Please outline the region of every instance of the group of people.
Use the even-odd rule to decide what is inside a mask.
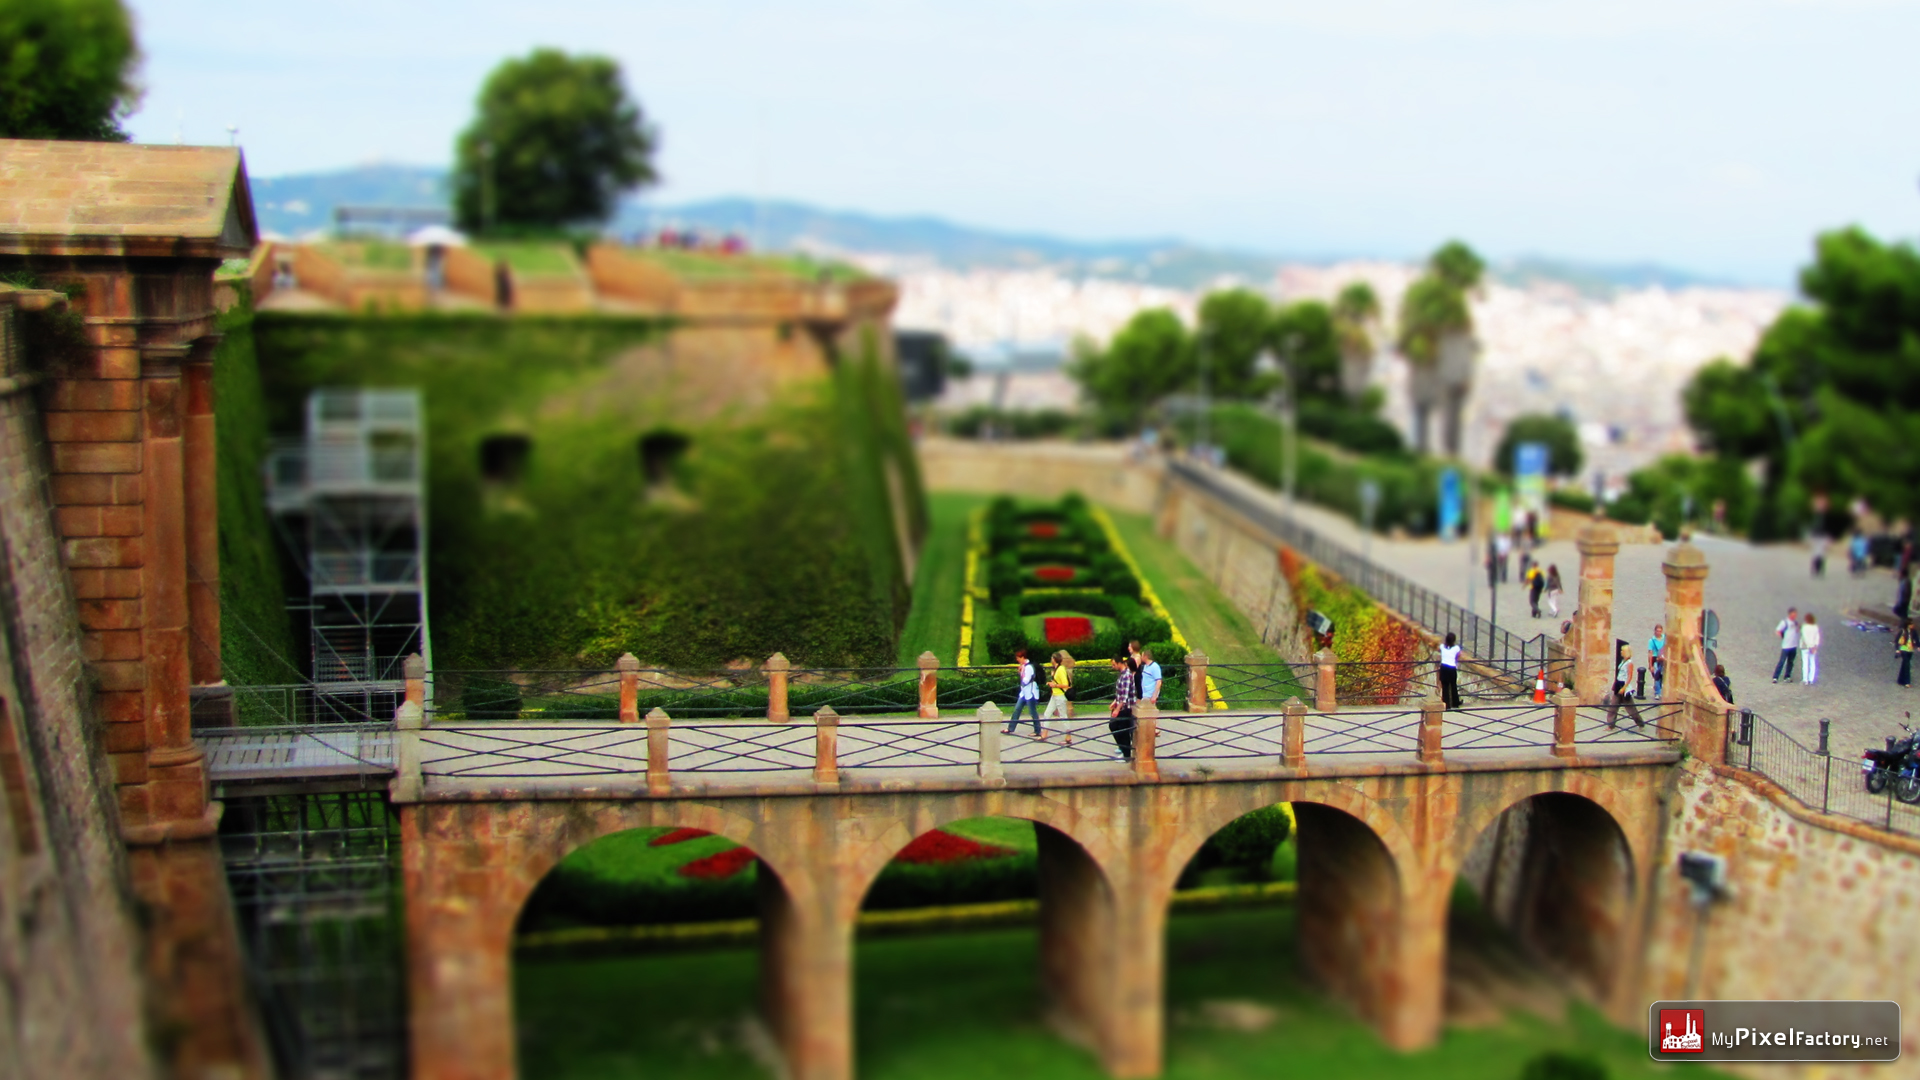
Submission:
[[[1800,662],[1802,683],[1810,686],[1817,682],[1819,649],[1821,644],[1821,629],[1815,616],[1809,611],[1802,620],[1796,608],[1790,607],[1785,618],[1778,623],[1775,632],[1781,649],[1773,671],[1772,682],[1776,684],[1784,678],[1791,683],[1796,659]]]
[[[1116,747],[1115,760],[1132,761],[1134,752],[1135,710],[1141,701],[1156,705],[1164,681],[1162,670],[1150,649],[1132,640],[1125,651],[1111,660],[1115,676],[1114,695],[1109,707],[1109,730]],[[1019,683],[1014,712],[1001,734],[1016,735],[1024,711],[1031,723],[1033,739],[1049,740],[1044,721],[1071,719],[1071,698],[1074,685],[1075,659],[1063,649],[1054,653],[1044,679],[1051,693],[1044,714],[1040,708],[1042,674],[1040,666],[1029,658],[1028,650],[1022,648],[1015,651]]]

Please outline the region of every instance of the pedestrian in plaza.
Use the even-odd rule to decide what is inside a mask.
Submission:
[[[1648,644],[1648,658],[1647,665],[1654,683],[1653,699],[1657,701],[1663,698],[1667,640],[1664,634],[1663,625],[1656,624]]]
[[[1776,627],[1776,636],[1779,640],[1780,653],[1773,674],[1772,680],[1776,685],[1783,676],[1790,680],[1793,675],[1794,662],[1800,645],[1800,624],[1797,609],[1790,607],[1785,618]]]
[[[1812,555],[1811,564],[1812,576],[1816,578],[1823,577],[1826,557],[1830,542],[1825,533],[1814,535],[1812,542]]]
[[[1560,613],[1559,602],[1564,590],[1561,577],[1556,564],[1552,564],[1548,567],[1545,592],[1551,617],[1558,618]]]
[[[1506,583],[1509,579],[1509,572],[1512,541],[1506,532],[1500,532],[1495,535],[1493,544],[1498,578],[1499,583]]]
[[[1637,729],[1646,723],[1638,710],[1634,698],[1633,689],[1637,666],[1633,663],[1631,646],[1621,641],[1617,649],[1618,663],[1612,688],[1606,698],[1608,729],[1615,727],[1618,710],[1624,706]]]
[[[1805,617],[1801,633],[1801,661],[1803,685],[1814,685],[1817,680],[1817,670],[1818,654],[1821,642],[1821,631],[1814,614],[1810,613]]]
[[[1042,737],[1040,713],[1040,684],[1037,666],[1030,661],[1026,649],[1015,650],[1015,657],[1019,673],[1019,688],[1013,713],[1003,734],[1010,735],[1016,734],[1022,710],[1027,710],[1033,729],[1033,737],[1038,738]]]
[[[1858,576],[1867,570],[1869,554],[1869,542],[1863,530],[1856,528],[1851,538],[1849,548],[1849,569],[1854,576]]]
[[[1109,728],[1117,748],[1116,760],[1131,761],[1133,757],[1133,739],[1135,723],[1134,706],[1137,700],[1136,676],[1130,665],[1131,658],[1123,652],[1113,658],[1112,664],[1115,675],[1115,688],[1110,710]]]
[[[1460,650],[1455,632],[1448,632],[1440,649],[1436,674],[1444,709],[1457,709],[1462,706],[1458,688]]]
[[[1894,645],[1896,655],[1900,662],[1896,683],[1905,689],[1912,685],[1912,660],[1916,642],[1916,633],[1912,621],[1906,621],[1896,637]]]
[[[1730,677],[1727,673],[1724,665],[1716,664],[1714,670],[1713,685],[1716,691],[1726,703],[1733,704],[1734,700]]]
[[[1533,563],[1526,572],[1525,578],[1529,587],[1529,599],[1532,617],[1537,619],[1541,617],[1540,602],[1546,586],[1546,574],[1538,563]]]
[[[1136,655],[1140,668],[1139,673],[1140,701],[1153,704],[1157,708],[1157,700],[1163,681],[1161,666],[1155,661],[1151,649],[1143,647],[1137,649]]]
[[[1903,572],[1899,574],[1896,596],[1892,609],[1894,616],[1899,620],[1904,621],[1908,619],[1910,612],[1913,588],[1912,579],[1909,574]]]
[[[1063,649],[1053,654],[1048,682],[1052,692],[1042,721],[1066,720],[1071,718],[1070,694],[1073,686],[1073,676],[1074,658]]]

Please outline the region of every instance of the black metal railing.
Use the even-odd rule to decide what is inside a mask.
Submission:
[[[1731,714],[1728,728],[1727,763],[1765,776],[1807,807],[1893,831],[1920,835],[1920,806],[1896,800],[1897,777],[1885,776],[1885,785],[1877,792],[1867,790],[1867,775],[1861,756],[1850,753],[1839,755],[1808,747],[1752,710],[1742,709]]]
[[[1211,471],[1175,458],[1169,462],[1170,471],[1228,505],[1305,558],[1335,574],[1385,606],[1438,635],[1455,634],[1466,655],[1483,660],[1537,666],[1550,662],[1548,639],[1544,633],[1526,639],[1404,577],[1367,560],[1219,480]]]

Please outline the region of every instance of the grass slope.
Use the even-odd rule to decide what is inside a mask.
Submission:
[[[1148,515],[1109,511],[1112,522],[1190,644],[1218,664],[1270,664],[1278,662],[1279,656],[1260,640],[1259,634],[1244,614],[1202,574],[1180,550],[1158,536]],[[1167,657],[1161,662],[1181,662],[1179,657]]]
[[[1573,1006],[1562,1023],[1517,1014],[1487,1028],[1447,1030],[1435,1047],[1408,1055],[1392,1051],[1368,1027],[1312,988],[1296,967],[1292,910],[1283,908],[1173,915],[1168,927],[1168,1080],[1280,1080],[1339,1077],[1355,1080],[1517,1080],[1527,1058],[1546,1050],[1595,1054],[1617,1080],[1670,1075],[1646,1057],[1643,1037],[1614,1028],[1586,1007]],[[1104,1074],[1089,1054],[1059,1039],[1045,1026],[1038,979],[1037,932],[1029,928],[864,941],[857,946],[855,999],[858,1070],[865,1080],[963,1080],[990,1075],[1096,1080]],[[521,1075],[560,1080],[641,1077],[744,1078],[765,1076],[741,1035],[757,993],[757,957],[750,949],[609,959],[516,963]],[[1208,1021],[1224,1011],[1217,1003],[1253,1003],[1275,1010],[1274,1023],[1260,1030],[1233,1030]],[[1699,1080],[1721,1075],[1699,1070]]]
[[[957,656],[965,569],[967,519],[974,509],[989,500],[983,495],[959,493],[930,493],[927,498],[931,527],[921,551],[913,587],[912,604],[900,638],[897,662],[901,667],[914,667],[921,652],[930,651],[944,664],[953,664]]]

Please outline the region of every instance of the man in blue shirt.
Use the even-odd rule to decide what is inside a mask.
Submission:
[[[1162,670],[1153,657],[1150,649],[1142,648],[1138,652],[1141,665],[1140,676],[1140,700],[1153,703],[1157,707],[1157,698],[1162,682]]]

